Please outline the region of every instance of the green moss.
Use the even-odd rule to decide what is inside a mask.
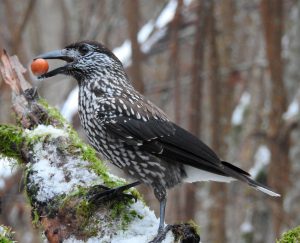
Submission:
[[[117,202],[115,203],[114,203],[111,209],[111,215],[112,219],[120,218],[121,222],[121,229],[126,230],[127,227],[133,217],[128,213],[128,211],[127,206],[123,203]]]
[[[281,239],[280,239],[275,242],[280,243],[296,243],[300,242],[300,226],[297,227],[288,231],[282,235]]]
[[[90,202],[87,198],[90,188],[79,187],[79,189],[68,195],[62,200],[62,204],[60,210],[64,211],[64,207],[68,209],[72,208],[75,210],[70,215],[76,215],[76,223],[73,221],[74,224],[77,224],[78,229],[80,230],[85,237],[89,238],[95,236],[99,233],[99,229],[101,228],[101,222],[97,218],[93,217],[94,213],[99,207],[99,205],[96,205]]]
[[[34,206],[35,205],[35,201],[34,200],[36,197],[37,193],[39,189],[39,187],[33,183],[31,183],[31,174],[33,173],[31,169],[31,166],[29,166],[25,171],[25,177],[24,175],[25,180],[24,181],[25,189],[25,193],[26,197],[28,200],[30,204],[30,205]]]
[[[0,225],[0,243],[11,243],[15,242],[13,240],[13,236],[14,232],[12,232],[10,228],[6,226]]]
[[[89,200],[82,200],[76,207],[76,212],[77,218],[81,220],[82,223],[81,224],[82,227],[86,226],[89,221],[89,220],[92,215],[92,214],[95,210],[95,205],[92,204],[87,201]]]
[[[90,162],[90,168],[103,180],[105,185],[111,188],[115,188],[116,187],[125,185],[127,182],[122,179],[117,179],[116,177],[112,178],[108,173],[108,169],[104,163],[99,159],[98,159],[96,151],[90,146],[83,143],[80,139],[75,131],[71,130],[70,132],[70,136],[72,140],[72,144],[75,148],[80,150],[81,155],[83,159]],[[128,212],[128,205],[132,203],[132,201],[125,201],[127,200],[115,203],[114,202],[111,211],[111,216],[113,219],[118,216],[121,220],[121,225],[122,229],[126,229],[129,223],[136,217],[141,217],[140,215],[133,213],[132,210]],[[129,190],[132,195],[140,200],[144,200],[136,189],[131,189]],[[89,207],[86,209],[90,209]]]
[[[20,162],[21,156],[21,147],[24,140],[23,134],[23,130],[22,129],[12,125],[0,125],[0,153],[8,157],[14,158]]]
[[[121,213],[124,211],[125,211],[126,205],[122,203],[118,202],[115,203],[114,202],[111,208],[111,217],[114,219],[116,219],[120,214]]]
[[[40,218],[38,213],[37,210],[33,209],[32,210],[32,222],[33,226],[38,228],[40,224],[39,225]]]
[[[95,220],[93,217],[89,222],[89,224],[85,227],[82,229],[83,234],[87,240],[89,238],[98,236],[99,232],[101,228],[99,225],[102,223],[98,220]]]
[[[138,214],[135,210],[130,209],[130,207],[122,202],[117,202],[113,203],[110,211],[112,219],[114,219],[119,218],[121,223],[121,225],[120,225],[122,230],[126,230],[127,229],[130,222],[136,218],[142,219],[143,217],[143,216]]]
[[[48,120],[44,121],[45,125],[53,125],[53,122],[56,126],[60,127],[62,127],[65,125],[63,124],[68,124],[68,123],[65,119],[60,113],[57,109],[49,105],[45,99],[39,98],[38,101],[39,104],[47,111],[48,115]]]
[[[108,170],[108,169],[104,163],[97,157],[97,152],[90,146],[83,143],[74,130],[70,128],[69,131],[70,136],[71,140],[71,145],[70,149],[74,149],[78,150],[81,154],[82,159],[90,162],[90,167],[92,171],[93,171],[102,178],[106,186],[111,187],[115,187],[120,186],[125,184],[127,183],[123,180],[114,178],[113,180],[109,175]]]
[[[194,227],[195,232],[200,236],[201,230],[199,225],[198,224],[197,225],[195,221],[191,220],[189,220],[188,223],[193,229]]]
[[[134,210],[130,210],[129,213],[133,218],[137,218],[136,217],[140,219],[143,219],[144,217],[144,216],[139,214]]]
[[[78,187],[78,189],[69,194],[62,199],[61,202],[60,208],[69,207],[70,207],[70,203],[74,204],[75,212],[77,216],[78,219],[79,217],[83,225],[85,225],[92,214],[95,210],[96,209],[95,205],[91,204],[86,198],[89,190],[91,189],[83,187]]]

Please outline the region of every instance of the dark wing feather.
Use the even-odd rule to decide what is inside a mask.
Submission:
[[[226,175],[223,170],[223,166],[220,160],[216,154],[205,144],[198,138],[187,131],[180,127],[175,124],[172,125],[175,127],[175,132],[173,136],[165,137],[159,139],[162,144],[163,144],[164,150],[160,157],[162,157],[175,159],[180,162],[194,167],[200,169],[208,171],[214,173],[222,175]]]
[[[162,150],[162,145],[158,143],[158,138],[169,136],[175,134],[175,129],[173,125],[166,117],[163,112],[156,107],[150,102],[145,103],[142,100],[136,101],[134,106],[129,102],[125,99],[119,98],[115,98],[115,111],[113,117],[109,118],[103,123],[106,128],[110,134],[114,135],[122,140],[129,145],[143,146],[143,149],[147,149],[147,151],[151,151],[153,153],[160,153]],[[117,109],[121,107],[124,109]],[[100,114],[97,115],[100,117]]]
[[[159,138],[172,135],[174,132],[174,128],[172,124],[165,121],[157,121],[152,118],[145,122],[145,121],[138,120],[126,117],[119,117],[114,119],[117,122],[113,123],[108,123],[104,126],[109,130],[110,134],[114,134],[114,135],[122,140],[128,145],[132,145],[139,146],[143,149],[147,150],[147,152],[153,153],[157,154],[162,152],[164,146],[159,142]]]
[[[183,164],[190,165],[199,169],[205,170],[222,175],[226,175],[223,170],[223,165],[215,153],[211,149],[192,134],[166,119],[165,115],[163,113],[150,103],[143,104],[143,110],[135,108],[134,113],[139,112],[142,116],[147,117],[146,121],[142,119],[138,119],[132,115],[132,116],[125,112],[120,116],[114,117],[112,121],[104,124],[110,133],[124,141],[128,146],[138,146],[143,150],[153,154],[167,161],[177,161]],[[120,102],[129,107],[129,104],[124,99]]]

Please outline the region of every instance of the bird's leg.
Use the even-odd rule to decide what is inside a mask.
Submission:
[[[160,185],[154,185],[153,184],[155,197],[159,200],[160,204],[160,221],[159,225],[158,232],[154,239],[148,243],[158,243],[162,242],[165,238],[167,233],[172,229],[172,226],[168,225],[165,227],[164,228],[165,211],[167,199],[167,193],[165,187],[164,187]]]
[[[110,188],[103,185],[97,185],[92,188],[91,189],[88,194],[88,200],[93,203],[98,203],[109,200],[121,198],[130,199],[137,199],[133,195],[124,193],[124,191],[129,189],[140,184],[142,182],[137,181],[132,183],[114,188]]]
[[[165,198],[161,201],[160,202],[160,221],[158,231],[159,232],[163,231],[164,227],[165,212],[166,204],[166,198]]]
[[[154,187],[154,191],[155,197],[159,200],[160,204],[160,221],[158,231],[158,233],[162,232],[164,228],[165,212],[166,205],[167,199],[167,194],[166,189],[162,186],[156,186]]]

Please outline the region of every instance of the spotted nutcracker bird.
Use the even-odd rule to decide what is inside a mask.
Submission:
[[[67,46],[63,49],[49,52],[36,57],[47,59],[60,59],[66,61],[65,65],[43,74],[38,78],[48,78],[60,74],[72,76],[77,80],[79,87],[79,115],[81,123],[88,137],[89,141],[95,149],[116,166],[124,170],[127,174],[135,179],[152,187],[155,195],[160,203],[160,216],[159,233],[164,227],[164,223],[167,189],[171,188],[182,182],[210,181],[227,182],[234,180],[239,180],[246,183],[256,189],[273,196],[280,196],[251,178],[250,174],[230,163],[223,161],[205,144],[195,136],[169,120],[164,112],[134,89],[120,61],[111,51],[101,44],[93,41],[82,41]]]

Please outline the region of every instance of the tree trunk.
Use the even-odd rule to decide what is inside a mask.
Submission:
[[[219,154],[221,150],[221,144],[223,136],[222,132],[221,113],[221,103],[222,91],[219,73],[219,63],[217,46],[216,39],[216,31],[214,11],[215,7],[213,1],[210,5],[209,14],[208,31],[209,58],[209,92],[211,115],[211,145],[214,150]],[[226,201],[226,188],[225,184],[219,183],[211,183],[210,188],[210,196],[212,200],[212,205],[209,212],[210,223],[209,226],[209,232],[214,232],[214,233],[210,241],[216,243],[226,241],[225,216]]]
[[[170,75],[170,81],[169,81],[174,88],[174,112],[175,122],[180,125],[182,112],[181,105],[181,94],[180,71],[180,60],[179,56],[180,52],[179,33],[182,17],[182,13],[183,0],[177,0],[177,6],[176,11],[173,19],[171,23],[170,36],[170,46],[169,44],[170,52],[170,65],[169,69]],[[185,202],[184,197],[180,196],[185,192],[186,186],[184,185],[181,187],[176,187],[169,195],[169,207],[168,212],[170,212],[168,217],[171,222],[177,221],[181,221],[186,219]]]
[[[180,50],[179,37],[179,33],[181,22],[181,18],[182,18],[181,14],[183,2],[183,0],[178,0],[177,6],[176,10],[175,15],[171,23],[170,52],[171,50],[170,59],[170,73],[171,71],[170,79],[174,84],[174,106],[175,122],[180,125],[181,105],[181,96],[180,75],[180,65],[179,56]]]
[[[132,64],[129,71],[131,75],[134,87],[139,91],[139,92],[144,93],[144,87],[142,71],[142,55],[138,41],[137,35],[139,30],[139,4],[138,0],[130,0],[125,2],[126,7],[125,8],[128,27],[131,44],[132,60]]]
[[[206,13],[207,7],[207,1],[198,1],[197,12],[196,10],[197,15],[195,27],[195,32],[193,52],[192,60],[191,81],[189,118],[189,131],[195,135],[200,136],[202,109],[201,101],[203,93],[203,74],[204,58],[205,32],[205,25],[207,21],[207,17]],[[196,184],[190,184],[185,186],[185,194],[186,202],[184,207],[186,214],[186,219],[194,218],[197,208],[197,204],[198,204],[195,193],[196,193]]]
[[[269,169],[270,176],[268,180],[270,186],[283,196],[280,199],[271,201],[272,211],[274,217],[273,220],[275,236],[279,237],[281,230],[281,226],[284,221],[283,199],[287,190],[289,182],[290,163],[288,155],[289,151],[289,136],[283,135],[282,132],[284,123],[283,119],[283,115],[286,109],[286,92],[283,80],[283,71],[282,48],[281,44],[283,29],[283,1],[279,0],[261,0],[261,14],[264,31],[266,50],[266,55],[268,62],[271,80],[271,109],[269,115],[269,119],[268,140],[270,141],[269,146],[271,154],[271,163]]]

